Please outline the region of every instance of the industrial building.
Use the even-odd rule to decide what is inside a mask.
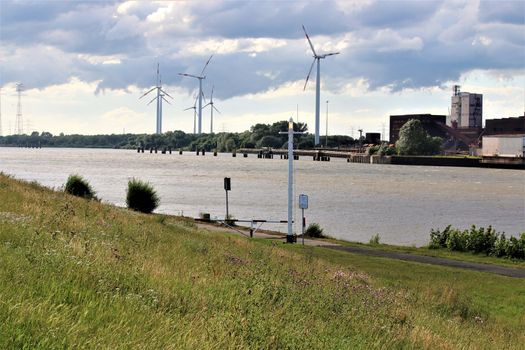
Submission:
[[[453,95],[451,98],[451,109],[450,113],[451,117],[451,126],[454,128],[473,128],[482,129],[483,98],[483,95],[466,92],[460,92],[460,85],[454,85],[453,90]]]
[[[493,135],[504,135],[521,134],[525,134],[525,115],[518,117],[511,118],[489,119],[485,120],[485,129],[483,134],[484,136]]]
[[[418,114],[406,114],[404,115],[390,115],[390,143],[395,144],[399,138],[399,132],[401,128],[407,121],[411,119],[415,119],[420,120],[423,127],[427,132],[430,136],[436,136],[446,138],[446,133],[444,129],[446,122],[446,115]]]

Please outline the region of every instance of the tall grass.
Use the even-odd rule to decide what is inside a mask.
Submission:
[[[127,207],[134,210],[145,213],[150,213],[158,207],[160,200],[157,194],[152,185],[146,182],[134,178],[128,181],[128,186],[126,200]]]
[[[201,349],[276,348],[321,349],[388,348],[483,348],[488,344],[495,348],[518,348],[524,341],[525,328],[524,315],[518,311],[525,303],[525,287],[522,281],[497,276],[418,265],[313,248],[277,244],[273,242],[199,231],[191,221],[167,216],[144,215],[28,185],[0,175],[0,332],[0,348],[106,348],[117,349],[140,348],[197,348]]]
[[[81,176],[77,174],[73,174],[68,177],[65,186],[65,192],[71,194],[75,196],[82,197],[88,199],[96,199],[96,193],[92,188],[88,181]]]

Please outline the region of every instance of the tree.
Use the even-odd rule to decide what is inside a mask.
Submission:
[[[424,129],[420,120],[414,119],[410,119],[400,128],[399,139],[396,143],[396,147],[400,155],[432,155],[440,153],[442,140],[438,137],[431,137]]]

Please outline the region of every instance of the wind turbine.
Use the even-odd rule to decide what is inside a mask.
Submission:
[[[213,133],[213,115],[214,109],[220,114],[222,113],[214,106],[213,97],[214,86],[212,86],[212,89],[210,97],[210,102],[203,107],[204,108],[208,106],[209,104],[211,112],[210,127],[210,133]]]
[[[320,60],[330,56],[339,54],[339,52],[328,53],[324,54],[317,54],[303,24],[302,27],[313,54],[314,59],[312,63],[304,85],[303,91],[305,90],[311,73],[314,65],[317,60],[317,66],[316,89],[316,104],[315,127],[315,140],[314,144],[317,145],[320,143],[320,81]]]
[[[173,99],[173,97],[163,90],[162,87],[161,79],[159,71],[159,64],[157,64],[157,82],[156,86],[152,88],[141,96],[139,99],[141,99],[153,91],[157,89],[157,94],[147,105],[151,104],[155,99],[157,104],[156,113],[156,134],[162,134],[162,102],[163,100],[169,104],[172,104],[164,97],[167,96]]]
[[[188,108],[184,109],[184,111],[192,109],[194,110],[193,127],[193,133],[196,134],[196,113],[197,107],[196,109],[197,100],[197,96],[196,98],[193,106]]]
[[[205,64],[199,76],[185,73],[179,73],[179,75],[194,78],[199,80],[198,109],[198,134],[201,134],[202,130],[202,99],[203,95],[202,88],[202,80],[206,78],[207,77],[203,74],[213,55],[211,55],[207,62]]]

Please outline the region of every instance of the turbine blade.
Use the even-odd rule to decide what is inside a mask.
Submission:
[[[208,106],[209,105],[211,105],[211,103],[209,103],[205,104],[202,108],[204,108]]]
[[[151,104],[151,103],[157,99],[157,97],[154,97],[150,102],[149,101],[147,105]]]
[[[161,92],[172,99],[174,98],[162,89],[160,89]]]
[[[199,77],[197,77],[197,76],[185,73],[178,73],[179,75],[189,77],[195,78],[199,79]]]
[[[314,55],[314,57],[317,57],[317,55],[315,51],[314,47],[308,35],[304,26],[303,24],[302,26],[303,30],[310,46],[312,51]]]
[[[324,55],[324,57],[335,55],[341,54],[339,53],[341,52],[337,52],[333,53],[329,53]]]
[[[309,80],[310,75],[312,71],[313,67],[315,63],[318,58],[314,58],[314,59],[311,65],[309,72],[307,76],[303,90],[303,92],[306,88],[307,84]]]
[[[145,93],[140,97],[138,98],[140,99],[142,98],[157,88],[155,87],[152,88],[148,91]]]
[[[215,109],[215,111],[216,111],[220,114],[222,114],[216,107],[212,105],[213,109]]]
[[[204,66],[204,67],[201,72],[201,76],[203,76],[203,74],[206,68],[211,60],[213,56],[212,54],[210,57]]]
[[[167,103],[171,105],[171,103],[163,96],[162,95],[162,100],[163,100]]]
[[[193,109],[196,107],[190,107],[185,109],[182,111],[191,110],[189,109]]]
[[[210,96],[210,100],[214,100],[213,99],[214,85],[212,85],[211,95]]]

